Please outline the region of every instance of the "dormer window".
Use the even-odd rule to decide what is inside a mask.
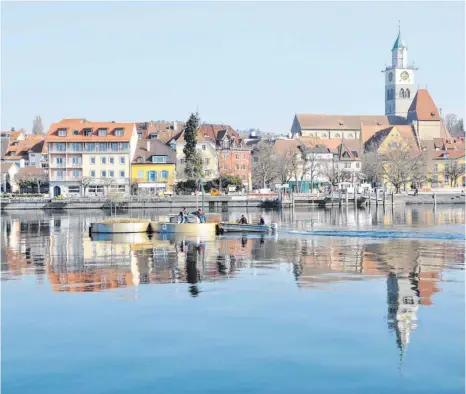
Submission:
[[[343,126],[344,122],[343,124],[343,121],[339,121],[339,125],[342,126]]]
[[[92,136],[93,132],[92,134],[92,129],[90,128],[85,128],[84,131],[84,135],[87,136]]]
[[[105,128],[100,128],[102,129],[98,129],[98,136],[101,137],[105,137],[107,134],[107,129]]]
[[[138,137],[138,139],[142,139],[142,133],[137,133]]]
[[[144,161],[143,157],[137,157],[136,161],[139,163],[142,163]]]
[[[154,155],[153,157],[152,155],[152,163],[167,163],[167,156],[158,155]]]
[[[114,129],[114,134],[115,136],[119,136],[119,137],[123,136],[124,132],[124,129],[122,128],[118,128]]]
[[[150,139],[154,140],[157,139],[157,134],[151,134],[150,137]]]
[[[66,137],[67,133],[67,129],[58,129],[57,134],[58,136],[62,137]]]
[[[435,112],[431,112],[431,116],[434,117],[435,116]]]
[[[79,130],[74,130],[73,133],[73,135],[79,135]]]

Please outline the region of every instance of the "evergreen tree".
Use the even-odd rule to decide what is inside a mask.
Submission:
[[[36,116],[33,122],[32,134],[37,135],[43,134],[43,125],[40,116]]]
[[[196,140],[199,124],[199,120],[197,115],[193,113],[186,124],[184,132],[185,148],[184,146],[183,152],[185,156],[186,163],[185,172],[187,179],[197,179],[201,176],[202,170],[202,158],[199,152],[196,151],[197,138]]]

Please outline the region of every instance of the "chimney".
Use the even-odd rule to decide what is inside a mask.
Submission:
[[[147,139],[146,142],[146,148],[149,153],[150,150],[150,146],[151,142],[150,139]]]
[[[177,131],[178,127],[178,122],[176,121],[173,122],[173,127],[174,131]]]

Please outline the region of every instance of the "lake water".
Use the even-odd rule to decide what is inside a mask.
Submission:
[[[321,209],[289,211],[263,211],[266,221],[279,223],[278,235],[231,236],[203,239],[138,235],[90,239],[87,230],[91,222],[104,216],[104,212],[2,212],[2,394],[208,393],[463,393],[465,388],[464,238],[465,208],[416,206],[403,209]],[[132,211],[124,216],[153,217],[158,214],[153,211]],[[251,222],[257,220],[260,210],[246,212]],[[242,212],[229,212],[230,218],[238,218]]]

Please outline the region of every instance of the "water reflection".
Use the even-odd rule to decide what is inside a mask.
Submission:
[[[394,333],[402,359],[411,334],[417,328],[417,314],[420,306],[434,305],[434,295],[440,291],[439,285],[444,270],[464,269],[464,248],[462,243],[435,239],[427,240],[351,238],[280,235],[276,236],[262,235],[225,236],[201,239],[171,235],[150,236],[145,234],[88,236],[88,225],[102,213],[64,214],[36,212],[2,214],[2,233],[1,264],[2,280],[13,280],[33,274],[40,285],[45,283],[55,292],[96,292],[122,288],[175,283],[187,283],[186,290],[193,297],[200,297],[208,288],[204,283],[236,279],[240,274],[249,275],[251,268],[276,271],[279,266],[284,273],[283,280],[292,281],[301,289],[324,289],[338,282],[361,281],[386,279],[387,308],[386,317],[389,330]],[[451,225],[464,225],[464,209],[408,209],[400,211],[390,209],[348,210],[327,210],[260,212],[247,213],[250,221],[262,213],[269,222],[279,222],[280,226],[307,229],[342,227],[373,228],[383,229],[395,225],[423,229],[429,226],[437,226],[435,231],[452,231]]]

